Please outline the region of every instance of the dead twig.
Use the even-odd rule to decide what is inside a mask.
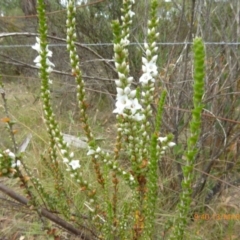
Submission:
[[[72,225],[67,222],[54,214],[50,212],[46,209],[44,208],[40,208],[39,212],[40,212],[42,216],[50,220],[63,228],[71,233],[75,235],[80,236],[81,239],[88,240],[98,239],[97,236],[92,233],[94,232],[91,232],[91,235],[93,236],[89,236],[90,234],[86,233],[86,229],[81,229],[83,230],[77,229]],[[1,191],[13,199],[24,205],[28,205],[29,200],[10,189],[4,185],[2,184],[0,184],[0,191]]]

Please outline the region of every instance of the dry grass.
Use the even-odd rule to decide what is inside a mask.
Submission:
[[[19,144],[29,132],[33,137],[25,154],[24,160],[31,168],[35,176],[44,179],[44,186],[50,193],[52,186],[52,176],[46,171],[46,167],[41,163],[39,155],[46,153],[46,146],[48,139],[43,120],[41,102],[36,99],[37,91],[32,91],[32,89],[36,89],[36,85],[32,88],[23,83],[11,82],[6,82],[5,87],[8,100],[10,114],[16,122],[15,128],[17,129],[16,138]],[[43,229],[45,224],[52,224],[46,220],[42,223],[36,213],[0,194],[0,227],[1,231],[0,235],[0,239],[15,240],[15,239],[28,240],[37,239],[35,240],[49,239],[49,237]],[[186,239],[193,240],[207,239],[211,240],[220,239],[239,239],[239,219],[235,220],[214,219],[210,220],[199,219],[189,223]],[[109,107],[104,106],[104,102],[98,101],[98,113],[95,108],[88,110],[91,117],[91,124],[96,135],[104,138],[100,143],[104,148],[110,149],[114,142],[116,128],[113,119],[109,114],[110,110]],[[176,188],[173,185],[175,180],[166,174],[159,184],[161,190],[163,190],[160,198],[157,222],[160,230],[157,232],[156,239],[167,238],[167,232],[163,234],[163,227],[168,219],[172,220],[176,212],[169,210],[179,193],[171,191]],[[213,201],[203,210],[198,214],[207,214],[212,217],[215,214],[230,214],[235,215],[239,213],[239,190],[232,188],[225,191]],[[71,109],[63,109],[57,116],[61,127],[65,133],[78,135],[82,134],[81,126],[78,121],[77,112],[73,114],[69,114]],[[84,198],[79,196],[77,187],[68,176],[67,190],[69,195],[76,205],[80,205]],[[82,164],[86,170],[86,178],[91,179],[93,184],[96,184],[96,180],[92,178],[92,166],[84,157],[85,150],[74,149],[76,154],[81,157]],[[0,181],[24,196],[23,190],[19,188],[17,180],[2,178]],[[58,228],[60,239],[75,239],[71,236],[65,231]],[[7,139],[1,137],[0,144],[6,148],[11,148],[11,142]],[[126,193],[127,189],[121,188],[120,191],[125,200],[131,196]],[[73,211],[80,212],[85,211],[73,205]],[[0,131],[6,134],[3,123],[0,123]],[[202,209],[204,205],[201,203],[197,203],[197,208]],[[127,162],[123,156],[122,164],[127,166]],[[99,98],[90,94],[90,100],[94,102],[93,98]],[[168,167],[169,158],[164,160]],[[58,227],[52,225],[53,229]],[[165,189],[167,185],[170,189]]]

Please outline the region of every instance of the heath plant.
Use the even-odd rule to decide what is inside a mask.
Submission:
[[[36,38],[36,44],[32,47],[38,54],[34,61],[39,70],[39,76],[41,80],[41,96],[44,118],[49,139],[49,144],[46,148],[49,156],[44,155],[38,157],[51,173],[54,181],[51,194],[44,188],[43,179],[38,179],[31,173],[31,169],[23,162],[24,155],[18,153],[13,134],[13,123],[8,115],[3,85],[1,91],[6,116],[3,120],[7,126],[14,145],[13,149],[0,151],[0,172],[1,176],[15,177],[20,179],[30,200],[28,204],[41,215],[40,206],[44,205],[50,212],[56,213],[75,229],[81,229],[87,220],[92,237],[87,239],[134,239],[160,239],[156,235],[156,222],[157,202],[161,195],[158,184],[159,179],[158,164],[163,154],[167,154],[169,148],[174,147],[173,136],[169,134],[165,136],[161,134],[161,121],[166,93],[163,89],[159,99],[154,124],[149,124],[153,116],[151,105],[154,101],[155,83],[158,76],[158,51],[157,40],[159,34],[156,29],[158,25],[157,11],[158,7],[157,0],[150,1],[148,28],[142,59],[142,74],[138,81],[138,87],[133,87],[134,78],[130,75],[128,50],[130,43],[130,34],[134,16],[133,5],[138,3],[133,0],[123,0],[121,12],[122,13],[121,22],[113,21],[112,25],[113,35],[114,61],[118,76],[116,82],[116,104],[112,114],[116,114],[117,127],[116,140],[112,151],[106,151],[99,146],[92,130],[87,112],[88,106],[85,91],[85,83],[82,77],[79,58],[75,44],[77,40],[76,33],[76,4],[74,0],[69,0],[67,4],[67,19],[66,23],[67,33],[66,39],[72,74],[76,81],[77,87],[77,99],[80,111],[80,120],[87,139],[88,148],[85,153],[85,157],[92,165],[91,175],[95,175],[95,181],[87,178],[85,163],[77,157],[64,140],[62,133],[52,108],[50,88],[52,81],[50,76],[55,63],[51,62],[52,52],[48,49],[47,34],[47,20],[45,10],[44,0],[38,0],[39,37]],[[174,228],[170,239],[182,239],[189,216],[192,189],[194,158],[197,152],[196,146],[200,131],[204,77],[204,47],[201,39],[197,38],[194,42],[193,50],[194,54],[194,91],[193,100],[194,106],[190,128],[191,134],[185,156],[186,161],[183,168],[182,190],[177,210],[180,214],[175,214],[176,219],[172,223]],[[69,181],[76,186],[78,198],[76,202],[69,195]],[[121,163],[120,159],[123,152],[129,164],[125,168]],[[125,200],[120,190],[120,185],[128,196]],[[74,212],[72,205],[86,215]]]

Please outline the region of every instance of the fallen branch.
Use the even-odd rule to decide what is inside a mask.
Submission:
[[[88,240],[97,239],[97,237],[95,236],[90,237],[89,234],[85,233],[85,229],[80,230],[75,228],[74,226],[65,221],[54,214],[50,212],[46,209],[41,207],[39,211],[42,216],[45,217],[63,228],[71,233],[75,235],[80,236],[80,239]],[[1,191],[13,199],[24,205],[27,205],[29,200],[10,189],[4,185],[2,184],[0,184],[0,191]],[[92,231],[91,234],[93,235]]]

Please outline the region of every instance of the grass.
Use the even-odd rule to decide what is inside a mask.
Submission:
[[[34,176],[43,180],[43,184],[48,193],[52,192],[53,184],[53,178],[45,165],[41,163],[40,158],[41,154],[46,155],[47,151],[46,147],[48,143],[48,137],[42,115],[42,106],[40,101],[36,101],[36,93],[31,93],[31,90],[35,88],[35,83],[32,84],[34,88],[30,89],[30,85],[26,86],[22,83],[10,82],[5,82],[5,89],[9,107],[9,112],[11,117],[16,123],[14,126],[17,131],[15,135],[17,143],[21,143],[27,134],[31,133],[33,137],[32,138],[25,154],[24,155],[24,161],[30,168]],[[25,214],[20,211],[23,206],[19,206],[19,210],[15,213],[16,209],[12,209],[10,204],[6,211],[0,208],[0,215],[4,216],[7,215],[11,221],[6,221],[10,224],[2,227],[5,229],[1,235],[10,238],[14,235],[15,231],[21,233],[26,238],[41,239],[42,232],[42,225],[36,215],[29,212],[27,214],[31,214],[30,220],[31,224],[25,218]],[[64,108],[65,112],[58,112],[57,118],[58,118],[60,126],[64,133],[74,134],[76,136],[81,136],[82,134],[81,126],[78,122],[76,117],[73,117],[70,110]],[[79,208],[85,200],[84,194],[79,195],[79,188],[71,180],[70,174],[66,174],[67,184],[66,189],[68,189],[69,198],[76,204],[72,208],[72,212],[84,212],[84,209],[79,209]],[[91,179],[92,184],[96,185],[96,179],[93,178],[93,169],[90,162],[86,159],[85,154],[86,150],[73,149],[75,155],[81,159],[81,163],[84,167],[86,171],[84,172],[87,179]],[[95,118],[91,124],[97,136],[101,136],[104,140],[101,140],[103,147],[109,146],[111,140],[106,141],[106,129]],[[3,183],[14,189],[21,194],[24,195],[21,189],[11,183],[17,180],[3,179]],[[11,141],[1,138],[2,149],[11,148]],[[1,123],[0,127],[6,137],[8,132],[4,130],[5,124]],[[97,117],[103,117],[103,111]],[[109,126],[109,129],[114,128],[114,126]],[[46,234],[42,238],[46,240]],[[64,166],[60,167],[65,170]],[[0,118],[4,117],[4,113]],[[28,228],[24,226],[28,224]]]
[[[19,144],[30,132],[33,136],[25,154],[24,159],[31,169],[35,177],[42,179],[44,186],[49,193],[53,192],[53,178],[50,173],[40,160],[40,155],[48,153],[46,147],[48,139],[43,119],[41,101],[36,101],[36,92],[31,90],[36,88],[36,83],[32,82],[33,88],[30,83],[27,87],[24,83],[10,82],[5,82],[5,89],[11,116],[16,122],[15,128],[17,129],[16,138]],[[23,239],[27,240],[36,239],[49,239],[49,235],[43,231],[44,224],[40,221],[37,215],[24,206],[8,201],[5,196],[0,195],[1,199],[0,216],[0,239]],[[187,231],[186,239],[193,240],[207,239],[211,240],[218,239],[230,240],[239,239],[239,228],[240,218],[236,220],[197,220],[189,223]],[[156,239],[162,239],[165,235],[167,240],[168,233],[163,230],[167,220],[172,220],[176,212],[171,209],[173,202],[178,198],[179,192],[173,192],[175,181],[171,174],[172,170],[169,161],[173,164],[174,159],[163,159],[164,168],[170,167],[169,176],[165,175],[159,178],[159,187],[161,190],[159,197],[159,209],[157,213],[157,223],[159,227],[156,230]],[[95,134],[104,138],[101,142],[103,148],[110,149],[114,142],[114,134],[116,128],[112,119],[102,126],[105,116],[109,116],[109,108],[104,108],[104,101],[99,101],[101,111],[96,114],[96,110],[93,111],[89,110],[91,118],[91,125]],[[230,188],[229,192],[224,192],[223,196],[219,197],[209,204],[208,208],[204,209],[202,214],[209,214],[211,217],[214,213],[221,214],[239,214],[239,191]],[[66,108],[61,113],[57,115],[61,128],[63,132],[78,136],[82,135],[82,131],[81,126],[78,121],[77,114],[70,109]],[[86,215],[87,213],[86,209],[80,207],[86,199],[84,194],[79,194],[80,190],[72,181],[68,173],[65,176],[67,180],[67,187],[70,200],[75,203],[72,207],[71,211],[77,214]],[[100,188],[92,174],[94,170],[90,162],[85,156],[85,150],[72,148],[76,155],[80,159],[86,178],[90,180],[95,187]],[[13,179],[1,178],[1,182],[23,195],[24,194],[17,181]],[[120,192],[121,205],[132,197],[121,183],[118,191]],[[71,236],[65,231],[58,229],[61,239],[75,239]],[[6,148],[11,148],[10,140],[1,137],[0,144]],[[0,122],[0,130],[5,136],[4,124]],[[104,202],[101,193],[101,189],[98,189],[100,202]],[[123,157],[121,165],[127,166],[127,159]],[[91,229],[91,223],[83,219],[83,224],[88,225]],[[202,203],[196,203],[196,209],[201,209]],[[0,118],[5,116],[1,112]],[[46,224],[51,224],[48,220]],[[60,166],[64,169],[64,165]],[[0,104],[1,110],[3,109]]]

